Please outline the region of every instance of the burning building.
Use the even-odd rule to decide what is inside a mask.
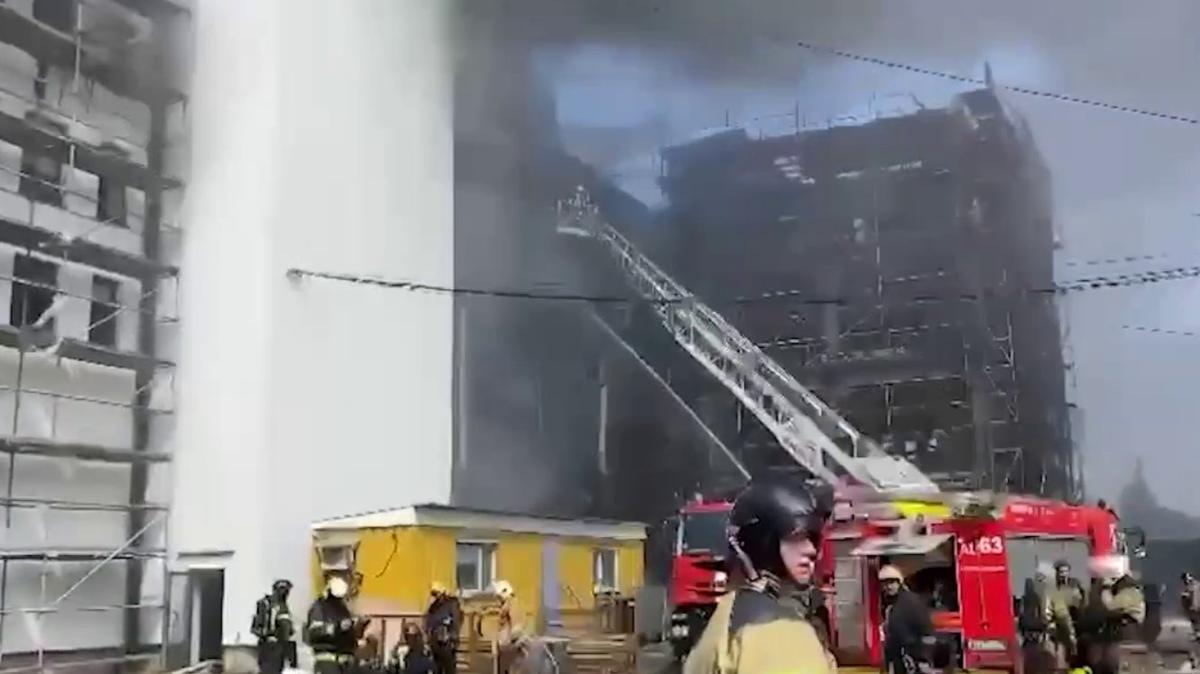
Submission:
[[[992,488],[1060,495],[1072,494],[1077,483],[1064,385],[1064,364],[1052,269],[1054,242],[1049,175],[1026,123],[989,88],[961,94],[949,107],[755,140],[741,130],[730,130],[664,150],[661,186],[669,202],[668,213],[646,250],[672,274],[888,450],[911,459],[943,486]],[[781,466],[787,457],[768,432],[676,349],[663,345],[651,358],[674,372],[672,384],[749,465],[761,471]]]

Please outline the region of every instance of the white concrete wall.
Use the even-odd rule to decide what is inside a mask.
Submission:
[[[191,553],[231,550],[225,577],[224,643],[251,643],[247,629],[254,602],[277,576],[295,581],[294,610],[303,611],[310,593],[308,525],[313,518],[413,502],[447,501],[451,490],[451,297],[314,280],[292,284],[284,274],[291,267],[378,275],[448,285],[452,280],[452,65],[448,42],[448,3],[419,0],[360,0],[338,4],[315,0],[200,0],[194,14],[196,64],[191,89],[191,177],[181,217],[184,230],[179,438],[171,541],[185,567]]]

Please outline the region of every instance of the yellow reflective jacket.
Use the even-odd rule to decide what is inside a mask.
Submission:
[[[683,674],[836,674],[837,666],[832,654],[827,651],[815,630],[795,609],[766,594],[750,589],[742,589],[727,594],[720,599],[712,617],[684,664]]]

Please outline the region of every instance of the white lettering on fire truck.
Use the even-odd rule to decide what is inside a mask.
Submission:
[[[985,535],[973,540],[968,540],[960,541],[959,548],[960,554],[969,556],[973,556],[978,554],[987,555],[1004,554],[1004,543],[1002,537],[998,536],[987,536]]]

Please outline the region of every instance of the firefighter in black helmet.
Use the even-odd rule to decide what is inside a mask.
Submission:
[[[262,674],[279,674],[286,667],[296,668],[297,664],[296,646],[293,639],[295,630],[288,603],[288,599],[292,584],[289,580],[281,579],[272,583],[272,592],[257,601],[250,631],[257,639],[257,655],[259,670]]]
[[[721,598],[709,623],[685,662],[682,674],[776,674],[780,672],[803,672],[807,674],[835,674],[836,663],[805,616],[804,606],[793,599],[812,583],[822,533],[830,511],[829,500],[802,485],[777,482],[752,484],[736,501],[730,516],[729,545],[734,574],[743,578],[734,590]]]

